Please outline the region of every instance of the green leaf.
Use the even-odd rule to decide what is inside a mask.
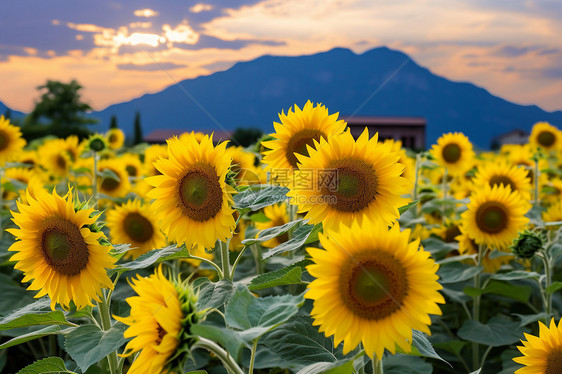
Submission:
[[[297,313],[300,306],[304,303],[304,299],[302,295],[295,296],[291,295],[271,296],[260,298],[254,297],[250,292],[246,286],[239,284],[234,294],[228,303],[225,310],[225,319],[228,326],[245,331],[240,332],[241,337],[247,341],[252,341],[285,322]]]
[[[119,176],[113,171],[109,169],[105,169],[101,171],[96,172],[97,176],[103,179],[113,179],[119,182],[120,180]]]
[[[122,273],[127,271],[147,268],[155,263],[164,261],[170,259],[174,259],[171,257],[186,248],[183,246],[179,247],[172,245],[159,249],[155,249],[140,256],[135,260],[119,264],[116,268],[109,270],[110,274],[118,273]]]
[[[318,329],[312,325],[312,319],[307,316],[297,316],[287,323],[266,335],[261,342],[279,355],[283,359],[297,368],[302,368],[320,363],[333,363],[338,361],[344,359],[341,347],[339,349],[333,346],[333,340],[318,332]]]
[[[525,326],[532,323],[535,323],[540,320],[545,320],[546,318],[546,313],[542,312],[541,313],[528,315],[516,314],[514,313],[513,315],[518,317],[520,320],[520,326]]]
[[[250,217],[250,220],[253,222],[267,222],[272,221],[262,212],[258,212],[254,214],[253,213]]]
[[[423,248],[430,252],[434,258],[439,259],[443,258],[449,253],[454,251],[458,251],[458,242],[446,243],[442,239],[434,237],[429,238],[422,241]]]
[[[442,260],[436,262],[441,265],[454,262],[458,262],[466,260],[473,260],[476,258],[477,254],[473,254],[469,255],[461,255],[457,256],[447,257]],[[471,263],[475,263],[474,261]]]
[[[211,308],[218,308],[225,304],[232,295],[234,291],[232,282],[229,280],[223,279],[215,283],[209,281],[205,278],[207,281],[202,284],[199,288],[199,296],[197,304],[200,310]]]
[[[17,372],[17,374],[43,374],[50,373],[48,374],[62,373],[75,374],[75,373],[67,369],[62,359],[58,357],[49,357],[36,361]]]
[[[407,211],[418,204],[420,201],[420,199],[417,199],[403,206],[398,208],[399,212],[400,215],[404,214]]]
[[[503,280],[508,281],[522,279],[535,278],[539,279],[541,275],[535,272],[526,271],[520,270],[515,270],[506,273],[492,274],[492,278],[499,280]]]
[[[208,374],[207,371],[203,370],[197,370],[195,371],[191,371],[184,373],[187,374]]]
[[[518,301],[522,303],[526,303],[529,299],[532,292],[531,288],[527,286],[516,285],[496,280],[493,280],[488,283],[484,289],[481,288],[479,289],[472,287],[466,287],[463,291],[469,296],[473,297],[485,294],[493,294],[502,296],[510,298]]]
[[[456,262],[442,265],[439,269],[437,274],[439,275],[440,279],[440,283],[444,284],[453,283],[464,281],[471,279],[477,274],[481,273],[484,267],[480,266],[472,266]]]
[[[461,350],[469,343],[465,341],[457,340],[449,340],[451,341],[441,342],[437,342],[433,343],[433,346],[440,349],[447,351],[456,355],[460,355]]]
[[[307,244],[318,241],[319,239],[319,232],[320,234],[323,230],[322,224],[320,223],[318,224],[316,224],[310,233],[304,244]]]
[[[285,194],[290,191],[288,188],[280,186],[268,185],[254,185],[235,195],[233,198],[237,209],[244,210],[256,211],[264,207],[272,205],[286,200],[289,198]]]
[[[237,361],[240,355],[241,350],[245,342],[236,331],[230,329],[209,324],[204,323],[202,324],[196,324],[191,326],[190,330],[191,334],[203,337],[216,342],[223,346]]]
[[[330,374],[350,374],[354,373],[354,364],[352,360],[339,360],[332,362],[321,362],[315,363],[304,368],[298,371],[297,374],[317,374],[321,373]]]
[[[433,368],[431,364],[425,361],[420,357],[412,356],[401,354],[397,354],[395,355],[390,355],[383,358],[383,366],[385,374],[430,374],[433,372]]]
[[[46,298],[43,298],[26,306],[12,312],[8,315],[0,319],[0,331],[14,328],[25,327],[35,325],[66,325],[73,326],[75,325],[67,321],[63,312],[59,310],[51,311],[50,306],[50,300]],[[48,311],[44,309],[49,308]]]
[[[412,346],[416,348],[419,353],[423,356],[437,359],[442,361],[450,365],[450,364],[437,354],[431,343],[427,338],[424,333],[416,330],[412,330]]]
[[[0,345],[0,349],[5,349],[17,345],[46,336],[50,335],[65,334],[71,332],[75,327],[70,327],[65,329],[61,329],[59,325],[52,325],[41,329],[33,331],[23,335],[18,336]]]
[[[552,294],[557,291],[561,289],[562,289],[562,282],[556,281],[549,286],[545,289],[545,292],[549,294]]]
[[[307,225],[309,224],[298,227],[294,232],[291,239],[269,250],[264,252],[262,258],[265,259],[276,255],[295,250],[303,246],[311,233],[314,227],[313,225]]]
[[[469,341],[474,342],[488,346],[494,346],[494,347],[514,344],[523,338],[524,331],[518,323],[506,318],[496,316],[491,318],[486,325],[481,323],[482,322],[471,320],[466,320],[458,331],[457,335],[463,339]]]
[[[253,291],[280,286],[294,284],[301,284],[303,283],[301,279],[302,273],[306,266],[312,262],[304,260],[279,270],[266,273],[258,276],[250,281],[249,290]]]
[[[95,325],[83,325],[68,334],[65,341],[65,349],[80,368],[84,372],[92,365],[116,350],[128,340],[124,338],[123,334],[127,326],[118,322],[107,331],[103,331]]]
[[[287,223],[281,226],[277,226],[260,231],[257,238],[253,238],[242,240],[242,244],[248,246],[257,243],[262,243],[284,234],[286,233],[294,227],[302,225],[304,221],[301,219],[300,219]]]

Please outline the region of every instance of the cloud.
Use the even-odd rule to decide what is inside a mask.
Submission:
[[[176,64],[172,62],[161,62],[159,63],[137,64],[132,63],[122,64],[117,64],[117,68],[123,70],[147,71],[171,70],[186,67],[187,65]]]
[[[134,11],[134,15],[138,17],[145,17],[147,18],[157,16],[159,13],[156,11],[146,8],[148,9],[142,9],[136,10]]]
[[[214,6],[210,4],[199,3],[189,8],[190,12],[194,13],[198,13],[211,10],[215,7]]]

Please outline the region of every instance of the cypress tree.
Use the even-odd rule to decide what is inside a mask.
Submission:
[[[143,135],[140,117],[140,113],[138,110],[135,114],[134,125],[134,134],[133,145],[135,145],[139,144],[143,142]]]
[[[110,120],[110,124],[109,128],[112,129],[116,129],[118,128],[117,121],[117,117],[114,115],[112,115]]]

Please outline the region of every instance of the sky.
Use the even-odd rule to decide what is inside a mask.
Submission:
[[[179,0],[148,1],[144,0],[1,0],[0,5],[0,101],[13,109],[29,112],[40,96],[37,87],[49,80],[69,81],[75,79],[84,86],[83,99],[96,110],[149,93],[157,92],[181,80],[224,70],[239,61],[247,61],[266,54],[292,56],[317,53],[337,47],[346,47],[359,54],[374,47],[385,46],[407,53],[415,62],[448,79],[472,82],[505,99],[520,104],[536,104],[548,111],[562,110],[562,0],[241,0],[206,0],[202,2]]]

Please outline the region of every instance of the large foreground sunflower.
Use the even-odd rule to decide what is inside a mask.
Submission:
[[[214,147],[212,137],[206,136],[199,143],[193,135],[182,139],[174,138],[168,140],[168,149],[169,159],[162,158],[155,162],[155,166],[162,175],[147,178],[147,182],[155,188],[148,193],[148,197],[155,199],[154,208],[162,217],[162,228],[170,240],[180,243],[185,243],[188,248],[195,244],[199,245],[205,248],[212,248],[217,240],[225,241],[232,233],[235,227],[235,222],[231,206],[233,189],[225,183],[225,178],[229,168],[231,159],[225,151],[226,143],[224,142]]]
[[[56,302],[68,309],[72,300],[78,309],[92,304],[91,299],[98,301],[104,287],[112,289],[113,285],[105,270],[114,267],[115,260],[109,253],[109,247],[100,244],[99,240],[105,236],[102,232],[93,232],[90,228],[96,221],[97,216],[91,217],[94,209],[83,209],[76,211],[71,192],[61,198],[56,192],[50,194],[41,189],[35,189],[32,194],[28,191],[26,195],[27,204],[18,203],[19,213],[12,212],[14,223],[20,228],[7,230],[18,239],[8,250],[18,252],[9,259],[16,262],[15,268],[24,272],[25,276],[21,282],[32,281],[29,290],[40,291],[35,297],[47,295],[51,298],[51,308],[54,309]]]
[[[529,142],[533,148],[539,147],[547,151],[560,149],[562,145],[562,133],[559,129],[552,125],[547,122],[537,122],[533,127],[531,133],[529,137]]]
[[[525,215],[531,206],[527,200],[518,192],[512,192],[510,188],[503,185],[495,185],[491,188],[489,184],[485,184],[482,189],[478,190],[471,196],[471,200],[467,207],[468,209],[461,215],[463,222],[461,227],[463,232],[476,241],[476,243],[494,247],[497,249],[506,249],[518,235],[518,232],[524,228],[528,221]]]
[[[177,370],[178,362],[170,362],[179,357],[177,353],[187,351],[189,347],[182,347],[183,344],[189,344],[189,331],[190,325],[198,322],[202,318],[202,313],[196,311],[195,306],[197,299],[190,287],[180,283],[172,283],[163,275],[161,265],[155,273],[146,278],[138,276],[129,283],[138,296],[130,297],[126,299],[131,308],[129,316],[124,318],[114,315],[115,319],[129,326],[124,333],[124,338],[134,338],[128,342],[123,356],[127,357],[140,351],[128,371],[129,374],[143,373],[156,374]]]
[[[320,326],[319,331],[329,336],[334,335],[334,342],[337,346],[343,339],[343,354],[350,352],[361,342],[368,356],[381,359],[385,348],[394,354],[397,345],[408,353],[411,348],[413,329],[429,334],[430,314],[442,314],[437,303],[444,303],[444,299],[438,291],[442,288],[436,274],[438,267],[427,252],[419,248],[419,240],[409,241],[409,229],[401,232],[397,222],[389,231],[386,222],[364,220],[361,225],[354,223],[351,228],[344,227],[338,232],[332,232],[327,235],[320,234],[320,241],[324,249],[308,248],[313,264],[306,268],[315,279],[309,284],[305,297],[315,300],[311,315],[314,319],[313,325]]]
[[[151,250],[163,247],[166,243],[166,239],[160,230],[155,218],[155,213],[151,205],[145,204],[142,206],[140,200],[129,201],[125,204],[112,209],[107,212],[107,225],[110,230],[111,240],[113,244],[121,244],[130,243],[132,247],[126,254],[136,258]]]
[[[462,175],[473,167],[473,163],[474,153],[470,141],[463,133],[446,133],[437,140],[437,144],[432,146],[431,153],[436,159],[437,163],[446,168],[449,174],[457,176]]]
[[[338,113],[329,115],[328,110],[325,106],[318,104],[314,107],[311,101],[307,101],[302,110],[295,103],[294,110],[290,109],[287,114],[281,113],[279,116],[281,123],[274,122],[275,133],[271,134],[275,139],[273,140],[262,142],[262,145],[271,150],[264,152],[263,163],[268,165],[266,169],[272,172],[274,178],[277,177],[280,183],[288,184],[290,180],[284,180],[290,176],[292,170],[297,168],[298,160],[296,154],[308,156],[309,152],[308,146],[313,148],[316,140],[317,143],[321,139],[328,140],[333,134],[340,133],[346,128],[346,122],[342,120],[338,120]]]
[[[525,366],[515,371],[515,374],[555,374],[562,373],[562,323],[559,322],[557,327],[553,317],[550,322],[550,328],[539,321],[539,335],[538,337],[525,333],[524,335],[527,341],[522,340],[523,346],[517,347],[523,355],[512,360]]]
[[[14,160],[22,150],[26,143],[26,141],[21,137],[21,133],[19,128],[10,124],[10,121],[2,115],[0,118],[0,166],[4,166],[5,162]]]
[[[378,134],[369,139],[368,129],[365,130],[356,142],[349,131],[333,136],[328,142],[322,138],[315,148],[309,147],[310,157],[299,156],[300,170],[295,172],[295,181],[301,183],[295,185],[287,195],[292,198],[292,203],[299,206],[299,213],[307,212],[306,217],[313,225],[322,221],[324,228],[337,230],[341,223],[349,227],[356,220],[361,222],[362,217],[377,218],[389,223],[399,217],[398,208],[408,201],[400,195],[408,193],[411,186],[407,179],[401,176],[405,166],[398,162],[398,154],[388,152],[388,147],[377,142]]]

